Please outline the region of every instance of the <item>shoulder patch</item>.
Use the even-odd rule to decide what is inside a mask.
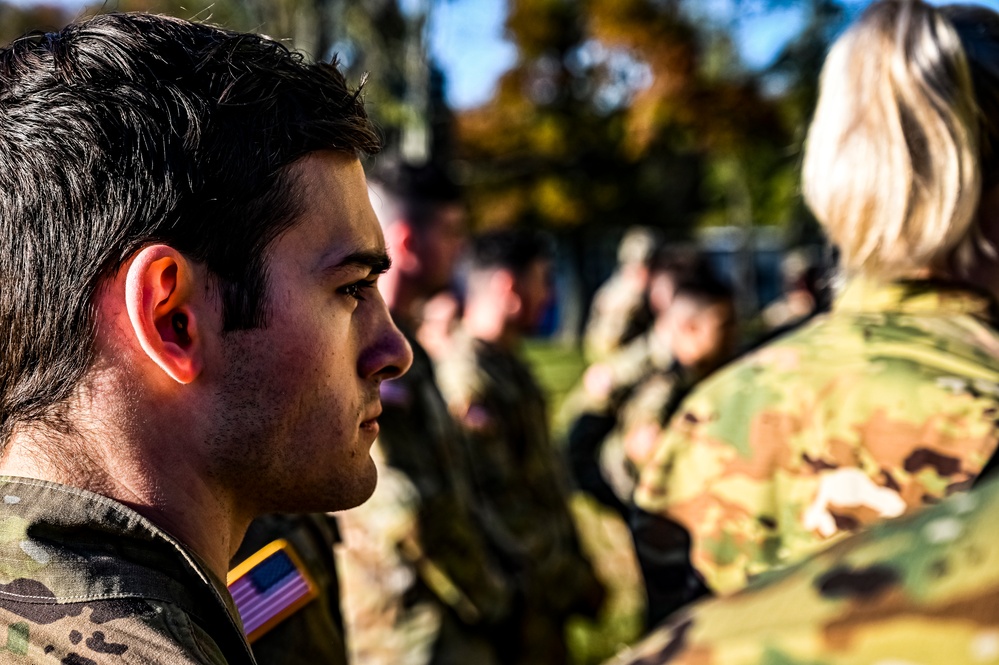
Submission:
[[[241,618],[248,642],[253,642],[317,597],[319,593],[318,588],[290,543],[281,538],[266,545],[232,570],[227,577],[227,585]]]

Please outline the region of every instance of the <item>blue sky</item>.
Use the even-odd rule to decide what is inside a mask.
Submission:
[[[488,100],[498,78],[516,59],[516,50],[503,36],[506,0],[447,0],[437,5],[430,30],[431,51],[448,76],[448,101],[458,109],[476,106]],[[782,46],[803,27],[803,12],[789,3],[788,7],[776,12],[745,12],[736,22],[735,37],[738,48],[749,65],[759,67],[768,63]],[[732,12],[733,0],[700,0],[703,11],[714,16],[724,16]],[[999,10],[999,0],[970,0],[976,4],[982,4]],[[848,4],[859,10],[868,4],[870,0],[848,0]],[[945,4],[940,0],[929,0],[934,4]]]

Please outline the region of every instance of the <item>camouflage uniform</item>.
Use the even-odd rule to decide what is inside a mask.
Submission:
[[[234,567],[276,539],[288,540],[318,588],[320,595],[257,639],[251,646],[258,665],[346,665],[347,660],[339,598],[339,588],[333,550],[339,539],[335,518],[322,513],[301,515],[275,514],[262,516],[253,522],[230,565]]]
[[[643,439],[650,436],[658,438],[680,401],[695,383],[695,374],[674,362],[669,368],[651,373],[635,386],[628,398],[620,407],[617,426],[609,445],[604,448],[606,459],[603,468],[629,468],[629,475],[618,490],[630,500],[641,462],[630,449],[635,447],[636,439]]]
[[[999,507],[999,482],[991,481],[969,493],[956,495],[923,511],[874,526],[789,569],[764,575],[739,594],[705,603],[681,613],[637,647],[613,659],[613,665],[906,665],[999,664],[999,531],[995,528]]]
[[[587,320],[583,346],[589,361],[597,361],[604,358],[645,331],[652,322],[652,313],[649,308],[646,296],[648,285],[648,265],[659,243],[660,237],[658,231],[647,227],[631,227],[625,231],[618,246],[617,259],[618,264],[614,272],[597,290],[593,298]]]
[[[970,485],[996,447],[999,400],[999,342],[991,298],[930,282],[905,282],[883,286],[856,280],[839,298],[832,312],[740,360],[707,380],[683,403],[649,465],[644,468],[634,500],[643,510],[676,520],[692,533],[692,562],[714,590],[725,593],[742,587],[750,576],[796,560],[827,545],[831,538],[876,520],[896,516]]]
[[[639,385],[656,373],[669,370],[673,362],[669,340],[651,329],[614,353],[606,360],[590,365],[578,385],[573,388],[565,400],[559,418],[562,424],[558,427],[567,431],[567,447],[571,470],[577,486],[626,518],[634,481],[618,437],[611,436],[618,424],[619,412]]]
[[[550,442],[543,394],[528,370],[518,358],[499,347],[458,333],[451,353],[439,362],[441,389],[469,436],[477,496],[503,532],[508,559],[521,561],[521,585],[511,622],[499,639],[505,648],[504,662],[556,664],[567,661],[564,637],[564,621],[574,612],[595,612],[602,599],[602,589],[588,560],[581,553],[575,529],[567,504],[568,496],[562,465]]]
[[[439,392],[429,357],[409,334],[415,360],[408,374],[382,384],[383,413],[379,419],[381,432],[372,452],[379,471],[379,482],[373,498],[360,507],[341,514],[345,545],[340,551],[344,589],[343,602],[351,661],[364,664],[493,663],[497,660],[487,632],[509,609],[510,589],[491,553],[482,520],[475,511],[464,441]]]
[[[614,483],[619,495],[629,506],[627,519],[646,591],[646,626],[655,625],[673,611],[707,592],[692,567],[689,556],[690,542],[688,534],[674,523],[639,511],[631,503],[638,474],[671,415],[697,378],[694,372],[673,362],[668,368],[651,373],[634,388],[630,396],[620,408],[616,426],[603,447],[601,460],[605,475]],[[608,469],[617,469],[617,476],[611,475]]]
[[[189,550],[134,511],[108,498],[70,487],[27,478],[0,477],[0,494],[3,498],[0,562],[0,615],[7,639],[0,638],[1,661],[12,664],[116,665],[155,663],[165,665],[253,665],[254,661],[227,588]]]
[[[584,337],[584,347],[588,358],[595,361],[605,358],[648,328],[652,318],[646,299],[645,290],[637,289],[615,273],[595,293],[588,317]]]
[[[650,329],[616,351],[604,360],[591,364],[587,369],[583,379],[566,398],[560,418],[567,420],[574,419],[583,413],[591,413],[601,415],[614,415],[636,386],[654,372],[666,370],[674,363],[668,336]]]

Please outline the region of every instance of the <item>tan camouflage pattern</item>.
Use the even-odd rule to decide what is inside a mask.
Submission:
[[[274,540],[282,539],[288,542],[318,588],[319,596],[302,607],[253,642],[251,648],[258,665],[347,665],[347,655],[340,606],[338,577],[333,549],[339,539],[335,518],[325,513],[310,514],[270,514],[262,516],[252,522],[240,547],[230,563],[230,570]]]
[[[587,359],[595,362],[604,359],[643,332],[651,322],[651,314],[647,305],[644,285],[634,280],[627,279],[620,273],[614,273],[595,293],[588,316],[583,338],[583,347]]]
[[[494,522],[494,540],[501,543],[507,559],[519,562],[519,592],[509,625],[499,638],[507,651],[502,656],[507,663],[558,665],[567,661],[564,630],[567,617],[576,612],[595,613],[604,595],[590,562],[582,554],[568,505],[567,472],[550,441],[544,396],[527,367],[517,357],[502,348],[458,333],[451,353],[439,361],[438,374],[443,395],[469,437],[476,495]]]
[[[0,476],[0,645],[0,661],[5,664],[118,665],[134,664],[191,665],[253,665],[254,661],[245,640],[235,608],[223,582],[215,578],[186,548],[132,510],[108,498],[71,487],[32,479]]]
[[[629,397],[620,408],[617,426],[604,450],[604,455],[609,457],[609,450],[617,448],[620,461],[613,466],[609,466],[610,459],[604,464],[604,469],[619,468],[628,468],[631,481],[627,488],[627,498],[631,499],[639,472],[646,463],[681,397],[694,383],[693,375],[675,363],[669,369],[652,373],[636,386]]]
[[[559,423],[569,423],[582,414],[615,415],[628,398],[635,387],[654,372],[668,370],[673,362],[669,336],[650,329],[602,360],[589,365],[580,380],[566,396],[558,417]]]
[[[995,331],[993,304],[986,296],[927,282],[911,282],[882,286],[858,280],[849,285],[830,313],[728,366],[704,382],[684,401],[641,476],[634,500],[644,510],[674,519],[691,531],[693,563],[711,588],[724,594],[743,587],[750,576],[796,561],[865,524],[900,515],[969,486],[996,447],[999,400],[999,335]]]
[[[966,494],[959,494],[915,514],[876,525],[837,544],[794,567],[763,576],[744,591],[685,609],[636,647],[617,656],[609,665],[966,665],[999,664],[999,482],[992,481]]]
[[[566,431],[574,420],[585,414],[614,417],[618,422],[600,448],[600,467],[603,476],[620,500],[630,502],[637,480],[637,468],[627,452],[627,441],[637,442],[656,437],[663,427],[660,412],[670,405],[677,392],[688,388],[689,382],[676,383],[680,376],[676,371],[668,334],[650,329],[601,361],[591,364],[563,402],[555,429]]]
[[[510,585],[491,554],[487,529],[476,509],[465,442],[436,385],[432,363],[421,346],[409,335],[415,362],[405,376],[382,384],[381,432],[372,452],[380,477],[374,494],[364,505],[339,515],[345,543],[338,550],[342,588],[342,604],[347,631],[350,661],[367,665],[423,665],[429,663],[495,663],[497,656],[489,638],[490,627],[510,610]]]

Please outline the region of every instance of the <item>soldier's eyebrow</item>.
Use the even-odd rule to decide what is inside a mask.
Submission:
[[[342,271],[347,269],[362,268],[367,268],[370,274],[382,274],[388,271],[391,266],[391,259],[385,251],[379,251],[363,250],[351,253],[342,258],[336,263],[325,268],[324,272],[330,274]]]

